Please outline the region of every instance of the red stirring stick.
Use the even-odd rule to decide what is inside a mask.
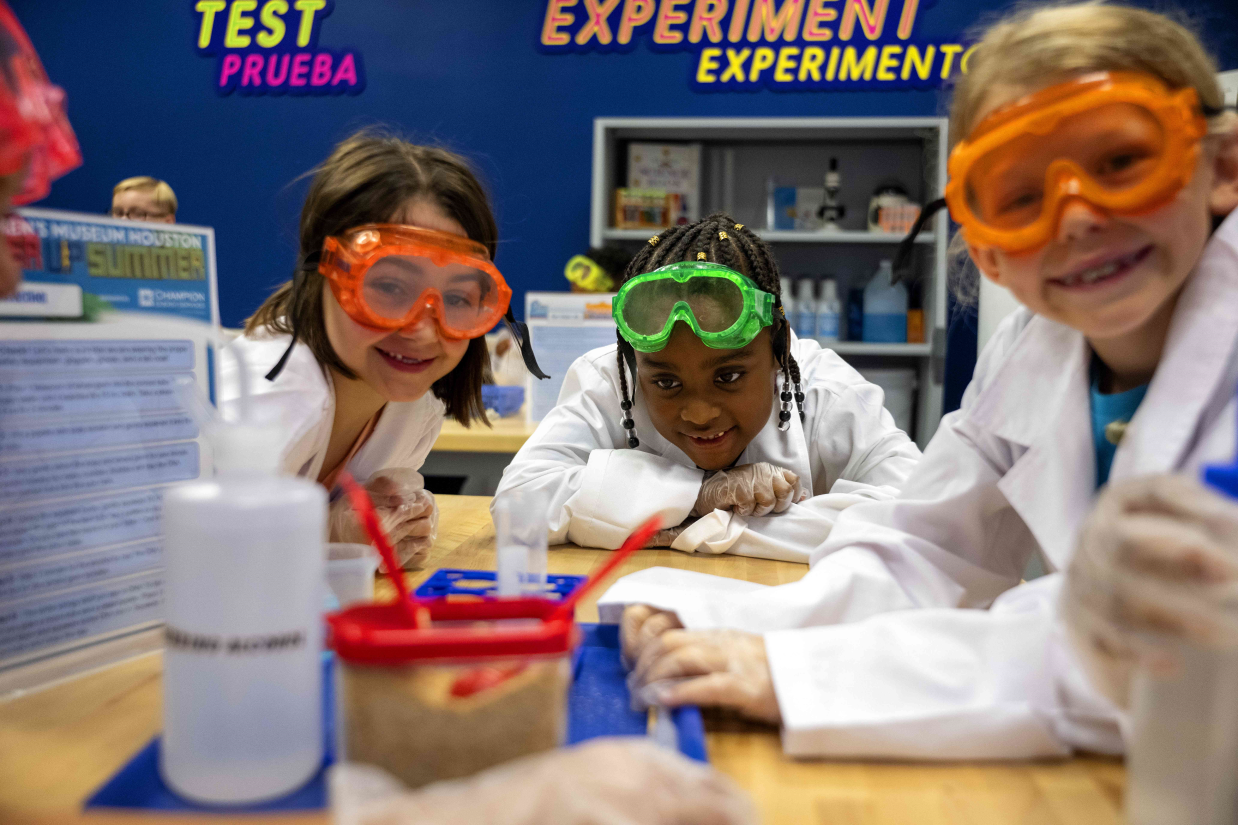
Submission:
[[[388,575],[397,590],[398,600],[410,625],[419,628],[426,627],[428,617],[412,601],[394,550],[380,524],[370,494],[347,472],[342,472],[339,477],[352,506],[361,521],[364,528],[381,556]]]
[[[656,514],[635,530],[600,570],[593,575],[580,587],[564,600],[550,617],[551,620],[573,617],[575,608],[581,599],[617,568],[631,554],[645,545],[661,527],[661,519]]]

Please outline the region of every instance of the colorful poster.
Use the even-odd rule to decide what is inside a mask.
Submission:
[[[167,314],[215,324],[219,321],[214,230],[208,227],[130,221],[57,210],[22,208],[9,218],[5,230],[23,268],[24,282],[15,298],[0,302],[0,317],[74,318],[92,315],[92,308]]]

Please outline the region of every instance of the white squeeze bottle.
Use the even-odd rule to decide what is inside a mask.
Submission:
[[[862,337],[864,342],[883,343],[907,343],[907,317],[908,297],[906,288],[902,283],[894,284],[891,260],[881,260],[877,272],[864,290],[863,319]]]
[[[837,293],[836,282],[830,277],[821,282],[821,295],[818,301],[816,310],[816,337],[823,342],[835,342],[839,340],[841,306]]]
[[[795,312],[795,319],[793,325],[796,335],[801,338],[810,338],[815,335],[816,321],[816,301],[814,297],[814,281],[808,277],[802,277],[796,281]]]
[[[278,429],[246,423],[206,425],[218,475],[174,486],[165,492],[162,518],[165,565],[166,649],[164,655],[164,724],[159,767],[165,783],[178,794],[199,802],[239,804],[277,798],[307,782],[317,771],[323,758],[321,611],[324,593],[327,496],[321,485],[277,474],[282,435]]]

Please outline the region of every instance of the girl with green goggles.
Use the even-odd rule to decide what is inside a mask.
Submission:
[[[619,340],[581,356],[567,372],[558,402],[505,471],[494,501],[519,491],[546,499],[550,542],[616,548],[642,519],[658,514],[666,526],[653,546],[806,562],[811,551],[830,530],[838,509],[856,500],[852,492],[871,499],[892,497],[920,456],[916,448],[882,407],[882,393],[832,352],[792,334],[781,307],[779,269],[767,245],[754,233],[719,213],[696,223],[674,227],[651,239],[632,260],[611,303]]]

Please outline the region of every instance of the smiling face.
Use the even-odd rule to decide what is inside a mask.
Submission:
[[[1079,198],[1066,202],[1055,235],[1045,246],[1025,253],[1008,253],[997,248],[969,245],[970,256],[987,278],[1008,289],[1031,311],[1081,331],[1096,348],[1145,335],[1150,329],[1166,329],[1177,298],[1210,236],[1213,214],[1224,214],[1234,207],[1227,199],[1215,197],[1218,143],[1206,137],[1191,180],[1165,205],[1141,215],[1114,215]],[[1005,86],[992,90],[976,119],[1036,89]]]
[[[329,342],[337,355],[372,391],[386,401],[404,402],[417,400],[430,390],[433,384],[453,370],[465,355],[470,339],[446,339],[430,314],[426,314],[413,326],[393,332],[376,331],[357,323],[339,305],[330,289],[324,288],[322,292],[325,325]],[[435,203],[426,199],[416,199],[409,202],[401,212],[391,218],[390,223],[414,226],[465,237],[467,233],[460,223],[449,216]]]
[[[752,342],[741,349],[729,350],[708,348],[684,323],[678,322],[664,350],[651,353],[636,352],[638,379],[652,423],[662,436],[680,449],[699,467],[706,470],[725,469],[733,464],[752,440],[767,424],[774,406],[776,390],[776,366],[768,327],[762,330]]]

